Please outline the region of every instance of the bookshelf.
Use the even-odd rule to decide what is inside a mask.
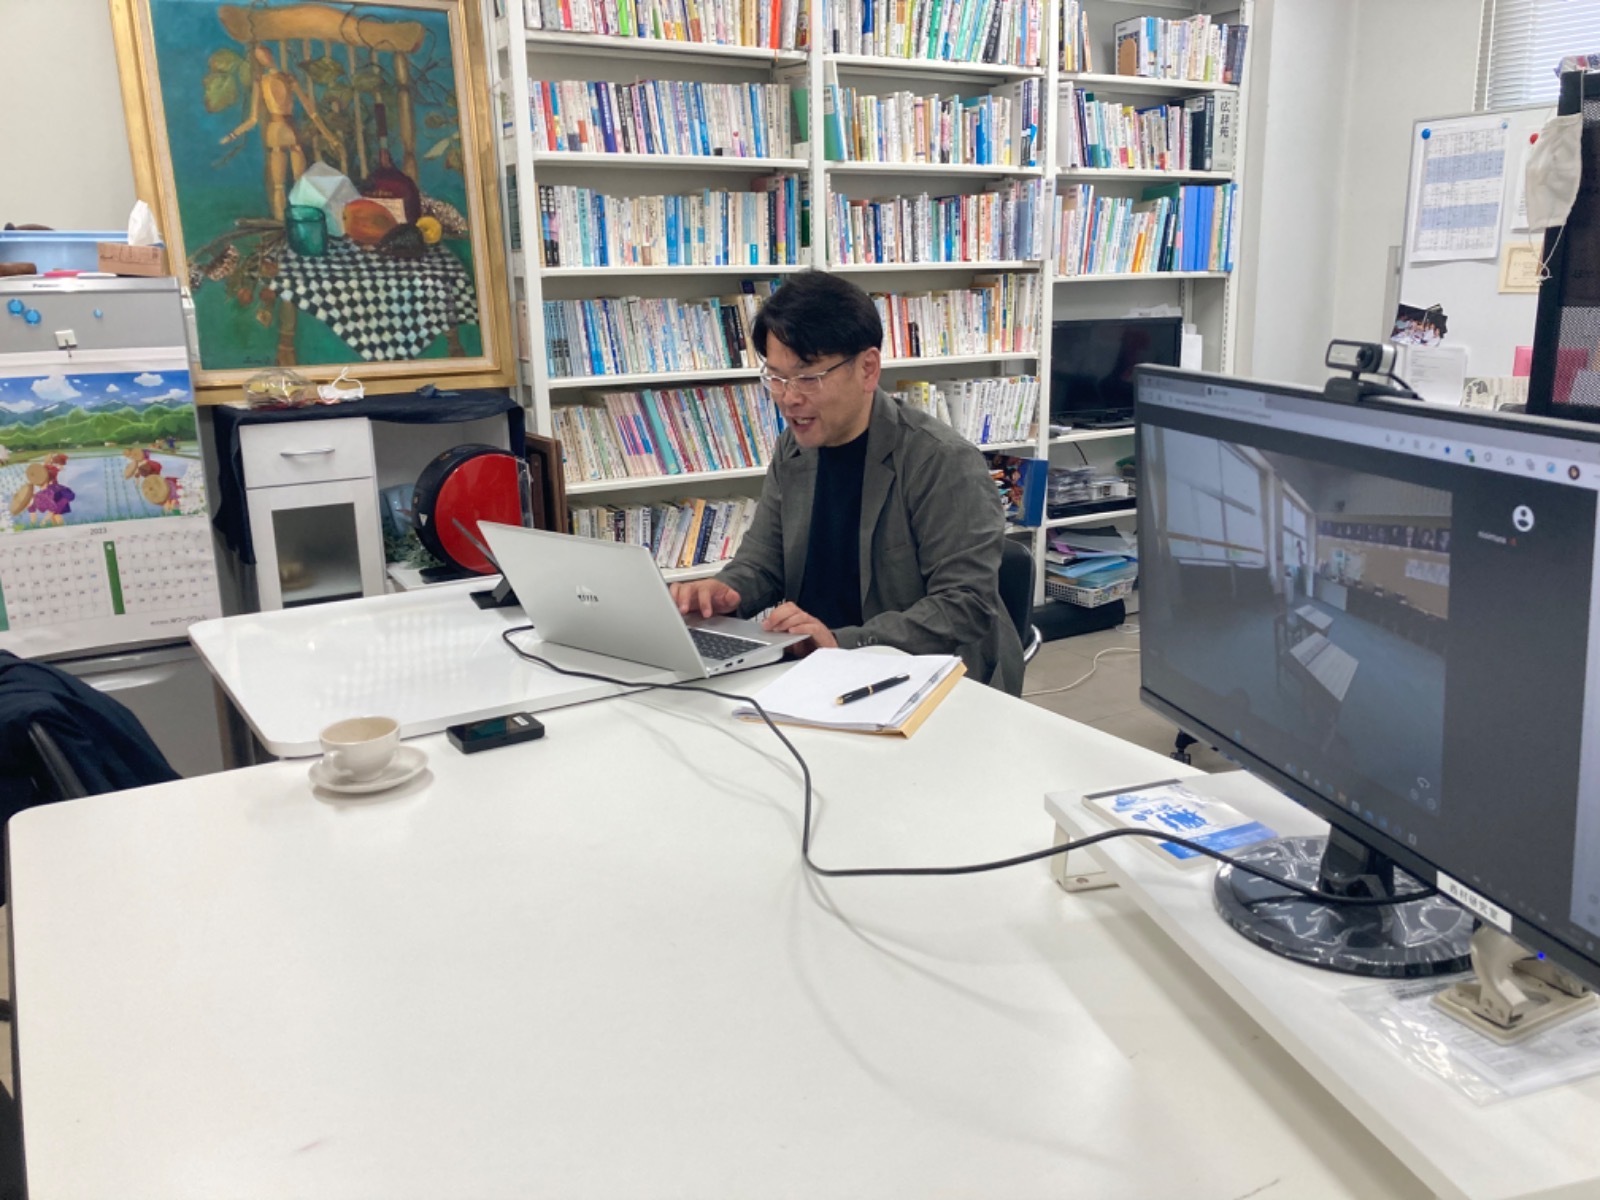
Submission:
[[[787,49],[656,37],[533,27],[524,4],[539,12],[541,0],[485,0],[494,33],[490,82],[500,102],[500,164],[508,195],[513,299],[519,333],[520,388],[533,430],[549,433],[555,409],[598,404],[603,393],[749,386],[759,374],[753,366],[613,374],[553,375],[545,351],[544,303],[632,296],[688,302],[735,293],[745,280],[777,280],[813,265],[849,276],[871,293],[921,294],[965,289],[1001,276],[1031,277],[1041,298],[1037,342],[1013,351],[884,359],[885,388],[904,382],[1033,376],[1049,381],[1051,321],[1117,316],[1165,305],[1201,332],[1206,369],[1231,370],[1238,301],[1232,271],[1206,269],[1069,274],[1058,266],[1056,206],[1063,191],[1092,184],[1094,197],[1139,199],[1152,184],[1215,185],[1243,178],[1251,71],[1246,64],[1241,83],[1115,75],[1114,25],[1145,14],[1173,21],[1208,13],[1210,23],[1252,25],[1254,0],[1040,0],[1040,62],[985,62],[879,56],[836,49],[825,18],[842,0],[783,0],[783,13],[804,11],[814,34],[810,48]],[[540,186],[588,189],[612,199],[749,191],[771,176],[797,176],[809,190],[810,248],[799,262],[691,264],[662,261],[599,266],[562,265],[542,266]],[[785,84],[808,92],[806,127],[793,122],[793,144],[758,155],[557,151],[534,141],[529,90],[545,81],[579,81],[621,86],[656,80],[709,85]],[[1036,163],[832,161],[825,155],[823,88],[832,83],[865,96],[1013,96],[1031,80],[1041,89]],[[833,263],[829,223],[833,195],[860,202],[969,195],[1028,187],[1039,189],[1042,256],[978,260]],[[1236,106],[1237,151],[1232,171],[1163,170],[1070,166],[1062,159],[1063,85],[1136,109],[1220,96]],[[738,466],[728,469],[568,481],[567,491],[577,504],[624,507],[693,497],[719,501],[756,495],[764,467]],[[1079,429],[1053,434],[1041,419],[1032,438],[983,445],[985,451],[1028,454],[1106,472],[1134,450],[1130,430]],[[1048,519],[1038,527],[1008,526],[1008,534],[1029,539],[1038,565],[1035,603],[1046,602],[1043,566],[1051,530],[1132,520],[1135,504]],[[1060,50],[1068,5],[1084,14],[1094,70],[1065,70]],[[673,580],[713,574],[720,563],[664,569]],[[1237,240],[1245,196],[1237,194],[1231,215]],[[1048,386],[1044,386],[1038,410],[1048,414]]]

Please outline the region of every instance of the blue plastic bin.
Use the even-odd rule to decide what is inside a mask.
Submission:
[[[104,231],[68,231],[0,230],[0,262],[32,262],[39,273],[60,270],[96,271],[98,267],[97,242],[126,243],[126,230]]]

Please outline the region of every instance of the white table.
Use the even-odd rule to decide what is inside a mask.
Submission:
[[[1217,916],[1212,897],[1212,870],[1178,870],[1128,838],[1077,853],[1101,860],[1124,891],[1246,1011],[1440,1195],[1461,1200],[1519,1200],[1564,1197],[1576,1200],[1600,1195],[1600,1145],[1593,1133],[1600,1116],[1600,1077],[1488,1106],[1477,1106],[1440,1081],[1412,1067],[1345,1003],[1345,992],[1374,982],[1289,962],[1256,946]],[[1238,772],[1188,781],[1192,787],[1262,821],[1282,835],[1327,834],[1327,824],[1261,782]],[[1048,796],[1045,808],[1072,835],[1095,833],[1110,825],[1081,802],[1081,794]]]
[[[1346,651],[1331,642],[1322,633],[1313,633],[1291,647],[1291,654],[1317,683],[1338,703],[1342,703],[1358,666],[1358,661]]]
[[[320,754],[319,731],[339,719],[364,715],[396,716],[405,738],[436,732],[451,724],[522,710],[541,711],[615,693],[613,686],[570,679],[519,658],[501,637],[506,630],[528,624],[521,608],[479,609],[469,596],[486,583],[480,578],[418,591],[204,621],[189,627],[190,638],[234,709],[269,753],[284,758]],[[566,665],[626,679],[661,681],[672,675],[599,656],[544,646],[529,632],[519,643]],[[247,751],[232,737],[230,761],[248,760]]]
[[[1068,897],[1041,864],[968,878],[818,881],[798,865],[799,772],[763,726],[734,722],[720,699],[660,694],[550,712],[546,740],[463,758],[439,736],[420,739],[432,772],[384,798],[347,802],[311,793],[304,762],[288,762],[26,811],[10,825],[16,1041],[32,1200],[60,1197],[690,1197],[1081,1197],[1093,1200],[1424,1197],[1427,1191],[1116,891]],[[828,865],[956,863],[1048,845],[1047,789],[1100,790],[1186,768],[966,680],[909,741],[799,729],[818,792],[816,855]]]
[[[1325,634],[1333,623],[1334,618],[1329,614],[1323,612],[1310,604],[1305,604],[1294,610],[1296,616],[1313,628],[1316,632]]]

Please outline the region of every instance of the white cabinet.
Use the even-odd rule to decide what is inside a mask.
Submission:
[[[239,431],[251,537],[256,553],[258,605],[263,610],[343,598],[384,593],[384,563],[370,425],[364,417],[244,426]]]

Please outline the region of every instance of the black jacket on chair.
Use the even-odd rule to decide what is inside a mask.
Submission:
[[[34,722],[46,729],[72,766],[87,792],[96,794],[179,779],[137,719],[123,705],[61,669],[0,650],[0,821],[50,797],[39,790],[40,760],[28,733]]]

